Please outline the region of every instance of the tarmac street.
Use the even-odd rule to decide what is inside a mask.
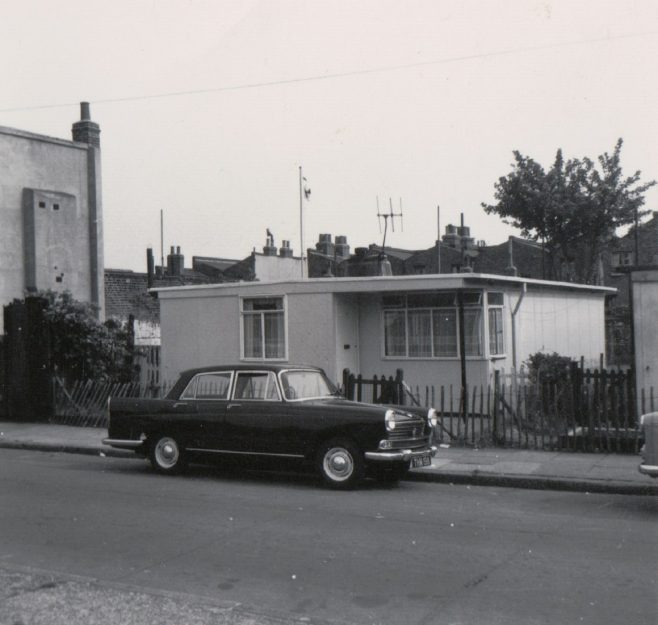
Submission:
[[[658,501],[655,497],[537,490],[406,481],[393,488],[370,481],[354,492],[334,492],[321,487],[316,477],[297,473],[195,467],[185,476],[159,476],[143,460],[0,448],[0,581],[9,580],[12,591],[0,593],[0,623],[217,623],[350,623],[354,624],[445,623],[552,623],[643,624],[657,621]]]
[[[479,449],[441,446],[430,467],[414,470],[410,473],[410,479],[444,483],[467,483],[475,485],[490,485],[589,492],[602,492],[624,494],[658,495],[658,482],[638,472],[640,456],[632,454],[558,452],[495,448]],[[60,451],[83,454],[134,458],[134,453],[105,446],[101,442],[107,434],[106,429],[78,427],[40,423],[0,422],[0,448],[28,449],[46,451]]]

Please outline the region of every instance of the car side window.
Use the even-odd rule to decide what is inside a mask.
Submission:
[[[266,400],[275,401],[280,400],[279,390],[278,389],[275,376],[273,372],[238,372],[237,377],[234,394],[234,399],[263,401]]]
[[[181,399],[219,400],[228,398],[231,379],[231,372],[219,372],[215,373],[207,373],[195,375],[181,395]]]
[[[199,376],[198,375],[193,377],[181,395],[179,399],[194,399],[196,390],[197,381]]]
[[[231,376],[231,372],[219,372],[215,373],[203,374],[198,376],[196,392],[196,399],[224,400],[228,398],[228,394],[230,386]]]

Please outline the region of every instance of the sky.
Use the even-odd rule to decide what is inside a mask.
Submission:
[[[164,221],[164,249],[179,245],[189,267],[193,255],[241,259],[264,245],[268,227],[278,244],[289,239],[296,255],[301,247],[299,170],[301,166],[312,196],[304,206],[304,247],[312,247],[321,233],[346,236],[352,248],[383,242],[377,211],[400,213],[387,236],[387,245],[410,249],[429,248],[448,224],[459,224],[461,214],[476,239],[493,245],[518,232],[482,210],[481,203],[492,203],[496,180],[510,171],[515,149],[549,167],[559,147],[567,158],[611,153],[618,138],[623,137],[622,164],[627,175],[641,169],[644,181],[658,178],[658,3],[653,0],[599,1],[471,0],[129,0],[26,0],[4,4],[0,24],[1,76],[0,125],[68,139],[72,123],[79,119],[79,101],[91,102],[91,118],[101,126],[105,267],[145,271],[147,246],[160,258],[160,213]],[[658,188],[646,193],[646,208],[658,211]]]

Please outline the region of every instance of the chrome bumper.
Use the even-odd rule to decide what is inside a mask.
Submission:
[[[123,449],[136,449],[142,446],[145,440],[132,440],[114,439],[106,438],[101,441],[105,445]]]
[[[365,452],[364,456],[366,460],[375,461],[384,461],[388,462],[395,461],[402,461],[406,462],[410,461],[413,457],[417,457],[425,455],[429,453],[431,457],[435,457],[437,450],[437,446],[432,446],[427,448],[416,450],[405,449],[385,451]]]
[[[654,465],[640,464],[638,468],[640,473],[648,475],[652,477],[658,477],[658,466]]]

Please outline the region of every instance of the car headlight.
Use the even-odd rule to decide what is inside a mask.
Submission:
[[[427,417],[428,421],[431,426],[432,427],[436,427],[438,423],[438,416],[437,412],[434,408],[430,408],[428,411]]]
[[[387,431],[392,431],[396,428],[395,411],[388,409],[385,414],[385,423]]]

